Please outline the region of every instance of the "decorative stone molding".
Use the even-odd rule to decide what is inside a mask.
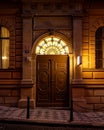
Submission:
[[[33,15],[51,15],[49,16],[54,15],[59,15],[57,16],[62,15],[76,15],[74,14],[78,15],[82,15],[82,1],[77,1],[79,2],[75,1],[69,1],[71,2],[64,1],[62,2],[58,1],[52,2],[54,1],[50,2],[43,2],[43,0],[40,4],[40,2],[35,2],[37,1],[31,3],[31,8]]]

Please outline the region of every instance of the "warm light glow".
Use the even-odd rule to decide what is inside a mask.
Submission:
[[[81,56],[77,56],[77,65],[83,64],[82,63],[82,57]]]
[[[5,60],[8,58],[6,56],[2,56],[2,59]]]
[[[9,66],[9,54],[10,40],[10,33],[8,29],[2,26],[0,29],[1,29],[0,32],[1,30],[0,36],[1,40],[0,45],[1,43],[0,50],[1,54],[0,52],[0,57],[2,57],[1,61],[0,62],[0,69],[7,69]]]
[[[56,55],[54,54],[59,55],[61,54],[61,55],[65,54],[69,54],[69,50],[67,46],[63,40],[62,42],[62,40],[55,37],[48,37],[50,38],[46,38],[41,41],[40,42],[36,48],[36,54],[45,55],[49,55],[47,54],[52,55]]]

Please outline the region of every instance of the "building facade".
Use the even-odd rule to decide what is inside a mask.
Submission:
[[[65,1],[58,0],[54,1],[48,0],[11,0],[7,1],[1,1],[0,8],[0,64],[0,105],[23,107],[27,107],[27,97],[31,98],[30,99],[30,104],[31,108],[40,107],[63,107],[70,108],[70,100],[72,95],[73,106],[74,110],[81,111],[94,111],[92,110],[100,111],[104,111],[104,44],[104,40],[103,36],[104,32],[104,2],[101,0],[63,0]]]

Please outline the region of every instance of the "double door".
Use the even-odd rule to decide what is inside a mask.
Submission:
[[[39,107],[68,107],[69,101],[69,69],[69,57],[66,55],[38,55],[36,61],[37,61],[36,68],[36,106]]]

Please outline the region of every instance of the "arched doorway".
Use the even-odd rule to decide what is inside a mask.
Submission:
[[[36,47],[35,53],[37,54],[36,63],[36,106],[39,107],[68,107],[69,105],[69,55],[68,57],[69,51],[68,47],[66,44],[63,40],[54,36],[48,36],[50,37],[46,37],[41,40],[40,41]]]

